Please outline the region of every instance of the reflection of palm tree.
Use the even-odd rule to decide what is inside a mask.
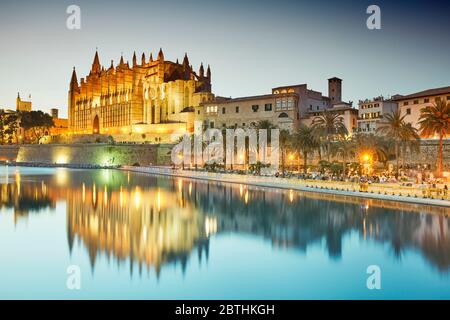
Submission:
[[[424,136],[429,137],[436,135],[440,136],[439,137],[439,151],[437,165],[437,176],[441,177],[443,166],[443,141],[444,137],[450,134],[450,102],[446,102],[442,99],[437,99],[435,104],[421,109],[421,114],[419,119],[419,123],[421,132]]]

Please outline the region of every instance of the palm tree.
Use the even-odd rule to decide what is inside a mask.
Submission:
[[[398,179],[399,173],[399,160],[400,144],[405,141],[413,140],[418,138],[417,131],[412,125],[408,125],[405,120],[406,115],[402,116],[400,110],[397,110],[393,112],[385,115],[383,120],[380,124],[376,131],[385,135],[389,138],[393,140],[395,145],[396,169],[396,176]]]
[[[285,168],[286,154],[291,142],[291,135],[289,131],[284,129],[280,131],[279,136],[279,141],[281,153],[281,159],[282,175],[284,178],[285,174]]]
[[[256,130],[258,142],[260,140],[259,135],[259,130],[266,130],[267,132],[267,147],[270,147],[271,145],[271,130],[273,129],[277,129],[278,127],[268,120],[260,120],[253,126]],[[262,159],[262,162],[265,162],[266,159]],[[265,152],[264,155],[265,157]]]
[[[450,134],[450,103],[446,102],[441,99],[436,99],[435,104],[421,109],[421,114],[419,120],[420,129],[423,136],[427,137],[431,137],[435,135],[439,135],[439,153],[437,165],[437,176],[441,178],[443,166],[443,141],[444,137]]]
[[[364,154],[370,154],[374,160],[384,163],[385,165],[389,158],[392,147],[392,143],[383,136],[371,134],[356,134],[352,137],[355,143],[355,156],[359,157]]]
[[[356,145],[354,140],[350,138],[344,138],[338,141],[333,145],[334,153],[341,156],[343,161],[343,176],[345,179],[346,173],[347,160],[354,157],[355,153],[355,147]]]
[[[348,131],[343,122],[343,119],[339,113],[325,110],[321,115],[314,118],[312,123],[312,127],[316,136],[321,140],[325,140],[325,144],[327,153],[328,161],[329,163],[331,160],[331,143],[338,140],[338,139],[347,135]]]
[[[298,150],[299,154],[303,154],[303,162],[304,160],[303,169],[306,175],[307,171],[308,154],[313,153],[320,146],[314,134],[314,130],[312,128],[302,124],[295,133],[292,138],[292,144],[295,149]]]

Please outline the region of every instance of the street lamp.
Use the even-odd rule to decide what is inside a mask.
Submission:
[[[370,174],[372,170],[372,161],[373,159],[371,154],[367,152],[361,155],[361,160],[363,167],[363,173],[366,174]]]

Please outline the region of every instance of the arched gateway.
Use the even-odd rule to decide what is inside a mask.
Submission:
[[[96,115],[93,122],[93,134],[99,134],[100,132],[99,124],[99,120],[98,115]]]

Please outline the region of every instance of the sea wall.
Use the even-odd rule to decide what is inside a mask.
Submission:
[[[7,160],[20,162],[46,164],[75,164],[108,165],[112,166],[119,165],[131,165],[138,164],[142,166],[155,165],[166,165],[170,164],[170,152],[173,145],[165,144],[156,145],[146,144],[138,144],[134,145],[124,144],[60,144],[22,145],[16,148],[16,154],[11,146],[0,146],[0,160]]]
[[[17,157],[19,150],[19,146],[17,145],[3,145],[5,146],[0,146],[0,161],[15,161]]]

